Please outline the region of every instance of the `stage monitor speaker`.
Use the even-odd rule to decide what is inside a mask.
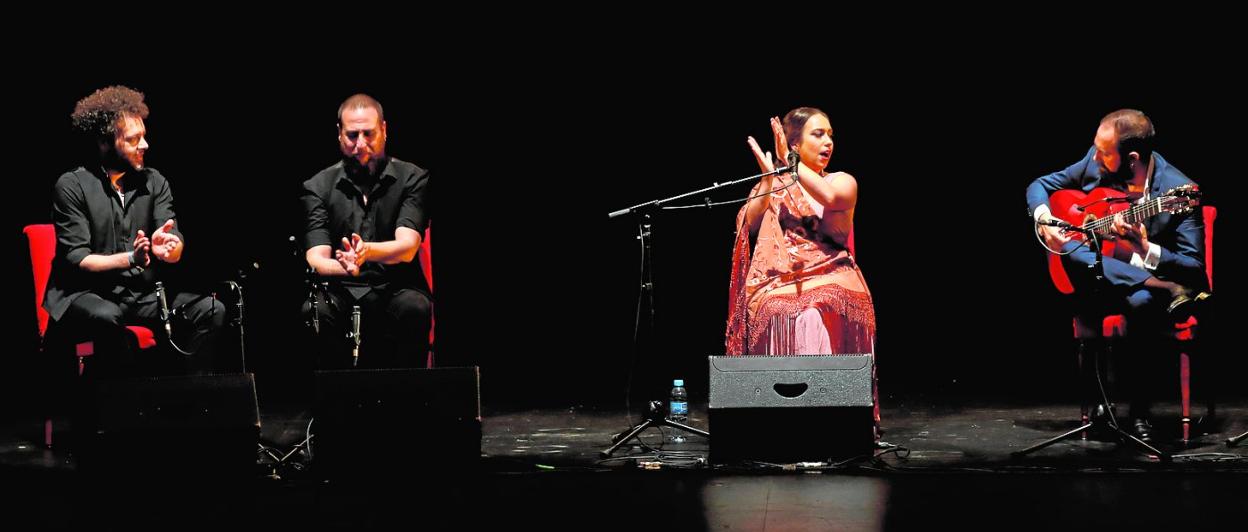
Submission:
[[[79,451],[79,465],[89,470],[107,469],[111,472],[154,472],[172,477],[181,473],[218,475],[249,474],[255,471],[260,424],[253,374],[220,374],[197,376],[172,376],[98,381],[94,388],[96,418],[83,427],[95,426],[94,437],[86,441],[87,447]]]
[[[313,413],[313,467],[324,477],[374,476],[395,471],[452,470],[475,467],[480,459],[481,429],[479,367],[456,368],[341,370],[316,371],[316,402]]]
[[[710,443],[711,460],[717,464],[749,460],[779,463],[837,460],[873,453],[874,443],[873,418],[873,354],[846,355],[792,356],[709,356],[709,429],[713,436]]]

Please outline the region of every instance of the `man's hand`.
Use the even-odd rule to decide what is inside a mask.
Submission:
[[[352,232],[350,245],[353,249],[356,257],[355,262],[356,266],[361,266],[371,258],[371,246],[369,242],[363,241],[361,236]],[[344,238],[344,244],[347,242]]]
[[[359,257],[357,250],[345,236],[342,240],[343,249],[335,251],[335,258],[348,275],[355,277],[360,275],[360,266],[362,262]],[[358,235],[353,234],[353,239],[359,239]]]
[[[1141,223],[1131,224],[1126,222],[1124,215],[1121,213],[1114,215],[1111,231],[1120,237],[1119,245],[1124,248],[1126,260],[1130,260],[1131,253],[1139,254],[1142,257],[1147,254],[1149,247],[1149,242],[1146,227]],[[1121,244],[1128,244],[1124,246]]]
[[[1057,227],[1046,225],[1039,225],[1039,222],[1045,222],[1056,219],[1045,213],[1038,221],[1037,228],[1047,247],[1052,252],[1057,252],[1061,250],[1063,245],[1072,239],[1064,233],[1065,231]]]
[[[132,244],[134,260],[132,265],[147,268],[150,264],[150,253],[152,245],[151,241],[147,238],[143,231],[139,230],[136,235]]]
[[[179,251],[182,243],[179,237],[170,231],[174,228],[174,219],[169,219],[162,226],[156,229],[151,238],[151,253],[164,262],[175,262],[180,255]]]

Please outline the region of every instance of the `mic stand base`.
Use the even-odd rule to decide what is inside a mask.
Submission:
[[[637,436],[645,430],[653,426],[665,426],[670,427],[709,438],[711,433],[687,425],[666,419],[662,411],[662,401],[651,401],[649,407],[649,413],[646,420],[617,434],[612,437],[613,445],[600,453],[601,458],[608,458],[620,447]]]
[[[311,444],[315,434],[308,434],[305,438],[288,451],[279,456],[277,448],[264,445],[263,443],[258,443],[258,453],[268,456],[273,462],[268,465],[270,471],[268,477],[279,481],[282,477],[279,470],[289,467],[301,472],[305,470],[306,464],[300,461],[292,461],[291,458],[301,451],[310,456]]]
[[[1170,456],[1131,434],[1121,429],[1116,422],[1109,414],[1106,405],[1101,404],[1096,407],[1090,420],[1085,424],[1068,432],[1034,445],[1022,450],[1011,453],[1011,458],[1019,458],[1064,440],[1074,438],[1086,431],[1099,429],[1116,436],[1124,443],[1130,444],[1144,454],[1157,457],[1161,462],[1170,462]]]

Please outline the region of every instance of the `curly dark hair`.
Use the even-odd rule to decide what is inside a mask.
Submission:
[[[128,87],[117,85],[101,89],[77,102],[71,117],[74,130],[90,135],[106,137],[115,135],[118,121],[121,117],[130,116],[146,119],[150,111],[144,101],[144,94]]]

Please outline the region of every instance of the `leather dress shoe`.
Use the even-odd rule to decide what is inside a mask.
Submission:
[[[1137,438],[1143,441],[1151,441],[1151,437],[1153,430],[1151,423],[1146,418],[1139,418],[1134,421],[1134,432]]]
[[[1203,291],[1193,294],[1184,293],[1174,297],[1171,301],[1167,308],[1167,312],[1172,318],[1179,319],[1185,319],[1195,313],[1199,307],[1208,303],[1213,296],[1212,293]]]

